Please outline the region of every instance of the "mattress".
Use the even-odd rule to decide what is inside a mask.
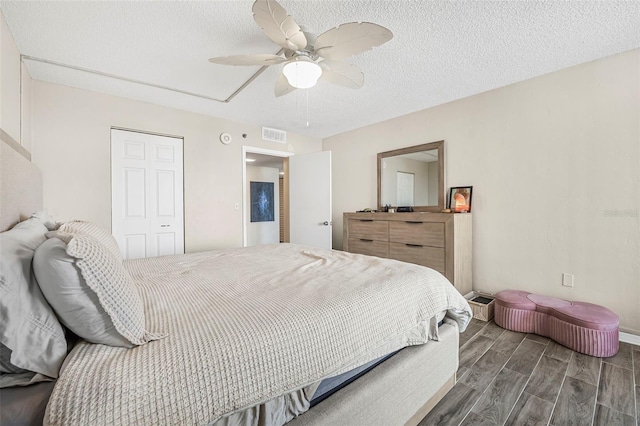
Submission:
[[[144,303],[148,330],[168,333],[168,337],[133,349],[118,348],[82,342],[68,355],[48,406],[44,424],[207,424],[286,395],[294,395],[288,402],[293,411],[285,413],[285,421],[307,410],[317,383],[324,378],[340,374],[406,346],[423,344],[431,338],[438,339],[436,315],[444,310],[463,330],[472,316],[466,301],[441,274],[421,266],[390,260],[288,244],[281,244],[129,261],[125,264],[134,279]]]

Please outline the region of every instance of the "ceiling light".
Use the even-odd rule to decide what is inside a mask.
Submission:
[[[303,56],[299,56],[293,61],[286,64],[283,68],[283,73],[287,79],[289,84],[295,88],[304,89],[314,87],[322,73],[322,68],[310,59]]]
[[[247,158],[244,160],[247,162],[253,162],[257,161],[255,159]]]

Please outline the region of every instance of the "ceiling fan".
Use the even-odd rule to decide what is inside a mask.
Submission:
[[[283,64],[283,72],[276,82],[275,93],[277,97],[287,94],[294,90],[313,87],[320,78],[334,84],[355,89],[362,87],[364,80],[364,75],[358,67],[341,60],[380,45],[390,40],[393,36],[392,32],[386,28],[373,23],[363,22],[346,23],[331,29],[317,37],[301,28],[280,4],[274,0],[256,0],[252,8],[254,19],[267,36],[272,41],[282,47],[281,51],[277,54],[236,55],[208,59],[213,63],[227,65],[264,66]]]

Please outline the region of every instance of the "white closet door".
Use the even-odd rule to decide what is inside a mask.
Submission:
[[[184,253],[183,173],[183,139],[112,129],[111,135],[112,179],[112,232],[120,247],[123,257],[127,259]]]

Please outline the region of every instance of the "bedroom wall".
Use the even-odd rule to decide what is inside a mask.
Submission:
[[[0,130],[15,142],[23,147],[26,152],[30,152],[30,136],[31,130],[30,126],[31,110],[31,77],[25,65],[21,63],[20,54],[12,35],[1,11],[0,12]],[[6,135],[3,139],[7,139]]]
[[[624,330],[640,335],[640,156],[640,50],[634,50],[512,85],[328,138],[323,141],[323,149],[333,152],[333,181],[341,183],[333,188],[334,247],[342,248],[342,212],[376,206],[376,153],[445,139],[446,187],[473,185],[473,262],[474,288],[494,292],[509,288],[526,290],[553,296],[602,304],[618,312]],[[561,287],[562,272],[575,274],[575,287]]]
[[[247,211],[247,245],[250,246],[268,244],[278,244],[280,241],[280,231],[279,227],[280,221],[280,205],[279,200],[280,196],[279,185],[279,169],[275,168],[251,166],[247,165],[246,174],[247,172],[246,205],[250,207],[250,182],[271,182],[274,186],[274,207],[274,220],[267,222],[251,222],[251,206]]]
[[[235,210],[235,202],[242,206],[242,145],[299,153],[317,152],[323,148],[320,140],[291,133],[287,135],[288,145],[262,141],[260,127],[231,121],[50,83],[34,80],[32,87],[32,140],[33,161],[42,170],[44,181],[44,205],[55,218],[62,220],[77,218],[93,221],[109,229],[111,224],[110,165],[110,127],[116,127],[184,137],[185,250],[189,252],[218,248],[242,246],[242,209]],[[218,138],[221,132],[229,132],[234,140],[229,146],[221,144]],[[246,139],[241,138],[243,133],[248,135]]]
[[[29,152],[31,152],[31,116],[32,94],[32,80],[25,64],[21,62],[21,105],[20,112],[21,116],[20,139],[20,144]]]

